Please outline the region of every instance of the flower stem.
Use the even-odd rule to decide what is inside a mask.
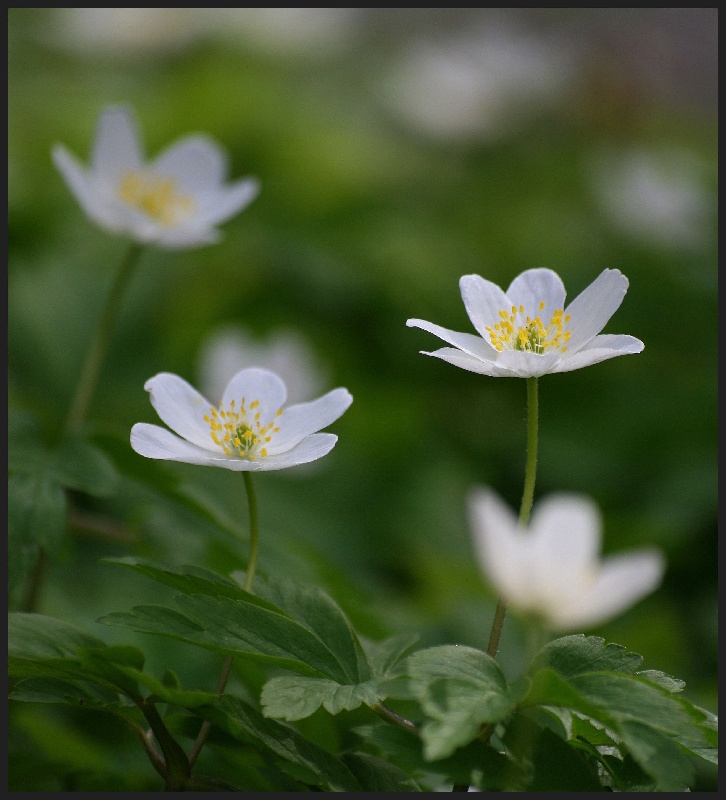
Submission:
[[[527,427],[527,454],[524,485],[519,517],[519,524],[522,528],[528,523],[533,502],[537,462],[538,436],[538,377],[527,378],[527,402],[528,406]],[[500,595],[498,599],[488,645],[487,652],[492,658],[496,657],[507,608],[507,602]]]
[[[250,528],[250,550],[244,587],[245,591],[250,592],[254,577],[259,547],[259,522],[257,501],[251,474],[245,470],[243,473],[248,502],[248,508]],[[189,755],[190,766],[194,764],[205,742],[211,728],[211,722],[205,721],[202,725]],[[223,694],[233,663],[233,655],[225,657],[215,691],[218,698]]]
[[[120,266],[108,296],[97,327],[96,332],[87,356],[65,424],[65,433],[69,434],[80,428],[84,421],[94,393],[123,296],[143,248],[140,244],[132,244]]]

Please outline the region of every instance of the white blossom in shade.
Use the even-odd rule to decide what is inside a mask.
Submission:
[[[82,209],[95,222],[112,233],[125,235],[139,242],[169,249],[193,248],[218,241],[220,235],[215,226],[233,216],[253,201],[259,191],[258,181],[250,177],[226,184],[227,158],[220,146],[208,136],[201,134],[190,135],[172,144],[151,162],[145,162],[139,135],[131,111],[121,106],[105,108],[100,117],[88,167],[83,166],[63,145],[55,145],[52,151],[53,160]]]
[[[159,417],[171,430],[149,423],[137,423],[131,429],[131,446],[139,454],[149,458],[220,467],[234,471],[267,471],[287,468],[314,461],[327,454],[337,442],[337,435],[318,432],[339,418],[351,404],[353,398],[345,388],[337,388],[313,401],[286,406],[286,385],[277,374],[265,369],[253,367],[237,372],[226,386],[219,406],[211,403],[181,377],[170,373],[160,373],[147,381],[144,386]]]
[[[520,612],[538,617],[552,631],[561,632],[596,626],[622,613],[659,586],[666,567],[664,556],[656,548],[645,548],[600,559],[601,519],[597,506],[587,497],[567,494],[555,494],[536,503],[527,528],[520,527],[515,513],[489,488],[477,488],[470,494],[468,511],[475,553],[484,575],[503,598]]]
[[[266,337],[255,337],[240,327],[231,325],[216,329],[203,344],[198,357],[198,372],[201,390],[205,396],[216,402],[220,399],[230,377],[241,369],[250,366],[259,366],[277,373],[285,382],[288,394],[288,402],[295,403],[309,400],[321,393],[328,383],[327,375],[306,340],[301,334],[292,329],[277,330]]]
[[[639,339],[628,335],[600,335],[601,330],[621,304],[628,287],[628,279],[618,269],[607,269],[566,307],[565,288],[559,276],[552,270],[541,268],[525,271],[515,278],[505,293],[500,287],[478,275],[465,275],[460,280],[461,295],[468,315],[478,335],[450,330],[425,320],[409,319],[406,326],[422,328],[454,346],[421,353],[436,357],[469,371],[495,377],[539,377],[546,374],[571,371],[621,355],[639,353],[645,347]]]

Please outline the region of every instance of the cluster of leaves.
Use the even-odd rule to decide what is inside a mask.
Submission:
[[[716,763],[717,729],[715,717],[679,696],[683,683],[660,672],[640,669],[642,657],[594,636],[572,635],[551,642],[539,651],[526,674],[510,684],[496,661],[477,649],[452,644],[411,651],[417,637],[403,634],[372,643],[356,633],[335,601],[320,588],[288,581],[259,580],[252,595],[233,580],[197,567],[173,569],[133,557],[112,562],[173,589],[173,605],[141,605],[101,617],[101,623],[178,640],[263,667],[265,678],[258,697],[243,685],[222,695],[184,687],[170,670],[159,680],[144,670],[145,656],[137,646],[110,645],[61,620],[40,614],[11,613],[9,625],[9,670],[13,700],[64,704],[118,716],[137,733],[169,789],[245,790],[250,786],[230,784],[223,774],[194,774],[178,736],[194,736],[204,720],[212,724],[216,733],[207,746],[212,750],[236,746],[236,758],[258,770],[254,785],[270,789],[341,791],[428,791],[455,786],[474,786],[483,790],[538,791],[676,791],[690,788],[699,761]],[[306,736],[297,723],[323,710],[332,716],[354,711],[361,706],[376,713],[350,722],[351,743],[332,752]],[[145,729],[151,729],[161,752],[156,752]],[[163,718],[156,706],[166,706]]]

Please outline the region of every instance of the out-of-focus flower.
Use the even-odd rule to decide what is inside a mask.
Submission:
[[[259,366],[277,373],[285,382],[288,394],[288,402],[295,403],[309,400],[323,391],[328,382],[325,371],[318,361],[315,354],[302,336],[294,330],[279,330],[265,339],[256,339],[240,328],[230,326],[214,331],[204,344],[198,357],[198,372],[202,394],[216,402],[221,398],[230,377],[241,369],[252,366]]]
[[[684,150],[648,150],[643,148],[630,150],[622,153],[598,153],[594,159],[592,169],[592,184],[597,200],[610,221],[628,236],[657,246],[668,248],[690,249],[701,246],[708,241],[709,231],[715,231],[715,201],[705,187],[706,167],[692,154]]]
[[[665,570],[665,559],[658,549],[646,548],[600,559],[601,519],[597,506],[588,497],[564,494],[553,495],[536,503],[527,529],[521,528],[513,511],[489,488],[478,488],[471,493],[469,500],[470,525],[476,557],[486,577],[501,596],[520,612],[538,617],[551,631],[560,632],[593,627],[617,616],[658,587]]]
[[[226,185],[227,162],[225,152],[211,138],[200,134],[187,136],[170,146],[151,162],[144,162],[140,138],[131,113],[122,106],[110,106],[101,114],[88,168],[84,167],[63,145],[56,145],[52,152],[53,160],[78,202],[89,217],[107,230],[128,236],[138,242],[171,249],[195,247],[217,241],[220,235],[215,226],[242,210],[258,195],[259,185],[257,179],[247,178]]]
[[[572,49],[520,31],[510,22],[493,23],[483,31],[471,31],[461,37],[431,41],[424,40],[414,43],[404,55],[384,87],[390,110],[417,131],[442,140],[492,140],[508,132],[514,124],[557,102],[575,74],[575,54]]]
[[[454,346],[424,353],[441,359],[467,370],[494,377],[539,377],[546,374],[571,371],[621,355],[641,352],[644,346],[637,338],[627,335],[597,335],[621,304],[628,287],[628,279],[618,269],[607,269],[565,308],[565,287],[556,273],[548,269],[530,269],[516,277],[505,293],[499,286],[477,275],[465,275],[460,280],[460,289],[467,313],[479,336],[452,331],[421,319],[408,319],[407,326],[422,328]]]
[[[154,424],[136,423],[131,430],[131,446],[139,454],[149,458],[220,467],[234,471],[266,471],[282,469],[317,460],[328,453],[337,441],[337,435],[318,432],[339,418],[351,404],[353,398],[345,388],[337,388],[313,401],[285,407],[286,385],[279,376],[267,369],[249,368],[236,373],[226,386],[219,406],[212,404],[183,379],[171,373],[161,373],[146,381],[145,389],[150,392],[151,402],[162,421],[175,433]]]

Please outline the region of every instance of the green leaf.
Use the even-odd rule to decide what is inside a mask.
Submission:
[[[10,678],[41,678],[90,681],[124,693],[133,699],[139,699],[138,688],[134,680],[124,674],[114,662],[126,663],[131,660],[138,664],[140,651],[126,647],[107,647],[104,642],[61,620],[42,615],[13,612],[8,615],[8,672]]]
[[[370,670],[361,647],[348,621],[339,606],[320,587],[303,585],[288,581],[275,581],[260,579],[255,586],[255,593],[263,597],[282,609],[294,619],[323,640],[345,672],[346,683],[357,684],[370,678]]]
[[[692,764],[683,753],[676,742],[648,725],[633,721],[624,721],[619,728],[619,732],[628,751],[645,772],[655,778],[657,784],[656,791],[684,791],[691,785],[694,775]]]
[[[263,607],[276,610],[276,606],[243,590],[240,585],[211,571],[200,567],[187,565],[177,568],[158,565],[143,559],[130,557],[103,559],[103,562],[129,569],[183,593],[190,595],[205,595],[213,597],[223,596],[255,603]]]
[[[576,634],[560,638],[545,645],[536,656],[529,671],[531,675],[541,669],[548,667],[567,677],[598,671],[633,673],[642,662],[642,656],[628,651],[622,646],[612,643],[607,643],[600,637]]]
[[[359,782],[364,792],[411,792],[422,791],[420,786],[406,773],[395,765],[366,753],[354,752],[344,754],[343,760]]]
[[[399,634],[378,642],[362,639],[360,640],[363,647],[373,675],[379,678],[386,676],[399,661],[405,652],[411,648],[419,639],[418,634]]]
[[[112,613],[98,620],[106,624],[128,627],[138,631],[164,635],[226,654],[242,655],[275,664],[303,674],[330,678],[341,683],[348,682],[347,672],[322,639],[282,611],[260,606],[258,598],[243,592],[244,599],[236,600],[224,596],[214,597],[199,595],[175,597],[175,602],[181,607],[181,612],[160,606],[137,606],[129,613]]]
[[[645,679],[654,684],[665,689],[671,693],[677,693],[682,691],[685,687],[685,682],[660,671],[654,670],[644,670],[635,673],[641,678]]]
[[[44,703],[57,703],[92,709],[102,709],[106,710],[110,707],[119,705],[118,693],[95,684],[85,682],[44,678],[20,680],[9,694],[10,699],[23,702]]]
[[[590,758],[581,750],[574,748],[548,727],[541,727],[526,716],[518,713],[507,727],[504,739],[506,745],[518,762],[517,768],[509,770],[506,791],[584,792],[604,791]]]
[[[484,652],[467,647],[453,645],[430,648],[411,654],[406,661],[407,671],[411,678],[413,692],[418,698],[427,719],[421,729],[425,757],[429,760],[441,759],[451,755],[457,748],[467,744],[477,737],[485,723],[493,724],[504,719],[511,713],[527,687],[524,683],[508,687],[499,665]]]
[[[362,787],[348,767],[337,757],[307,739],[293,729],[279,722],[263,717],[260,713],[240,699],[226,694],[218,703],[196,709],[197,714],[208,720],[234,738],[262,749],[271,755],[283,770],[287,764],[293,767],[295,777],[327,791],[360,792]]]
[[[261,698],[264,716],[291,721],[307,718],[322,706],[330,713],[334,715],[344,710],[352,710],[363,704],[370,706],[385,697],[378,693],[375,680],[355,685],[344,685],[330,680],[300,676],[279,676],[268,681],[263,688]]]
[[[75,437],[63,442],[58,450],[53,454],[50,465],[50,470],[59,483],[68,488],[84,492],[93,496],[104,497],[111,496],[116,490],[118,483],[118,476],[112,461],[97,447],[86,440]]]
[[[8,532],[10,548],[25,548],[35,545],[41,546],[50,554],[57,552],[66,530],[67,508],[66,495],[61,486],[48,473],[22,474],[10,474],[8,481]]]

